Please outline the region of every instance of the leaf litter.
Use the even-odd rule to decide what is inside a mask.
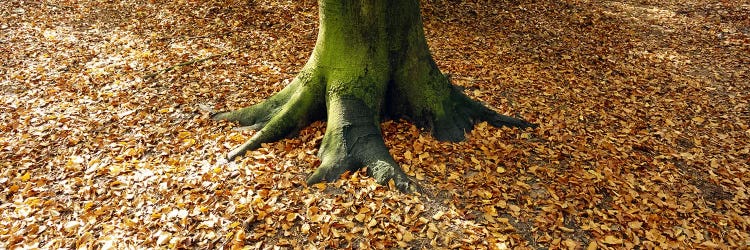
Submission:
[[[254,133],[229,123],[209,121],[208,112],[255,104],[283,88],[305,62],[314,45],[317,29],[316,1],[113,1],[0,1],[0,96],[0,248],[279,248],[302,249],[331,248],[565,248],[569,249],[672,248],[745,248],[750,246],[748,196],[750,149],[750,71],[750,6],[740,1],[423,1],[426,34],[438,64],[465,92],[506,114],[511,111],[542,126],[535,131],[523,131],[479,125],[463,143],[438,142],[409,123],[390,121],[383,123],[384,137],[396,161],[427,190],[423,195],[403,195],[391,187],[379,186],[362,172],[350,173],[337,182],[306,187],[303,180],[319,163],[315,156],[326,125],[318,122],[292,138],[269,144],[234,163],[222,159],[224,154]]]

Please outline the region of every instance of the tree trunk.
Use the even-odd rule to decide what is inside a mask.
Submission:
[[[385,118],[404,118],[430,130],[438,140],[459,141],[464,139],[465,132],[471,130],[476,122],[486,121],[495,126],[533,127],[534,125],[518,119],[500,115],[458,91],[440,71],[433,60],[424,36],[418,0],[319,0],[319,33],[315,47],[309,60],[292,83],[266,101],[246,108],[214,115],[214,119],[230,120],[260,130],[245,143],[229,153],[228,158],[232,159],[258,147],[263,143],[279,140],[316,120],[327,119],[327,128],[319,153],[321,165],[308,179],[308,184],[335,180],[343,173],[367,166],[368,174],[382,184],[392,180],[401,191],[414,191],[416,187],[390,155],[381,135],[380,122]]]

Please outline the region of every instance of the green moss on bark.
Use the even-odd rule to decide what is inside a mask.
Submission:
[[[416,191],[418,186],[411,181],[389,154],[382,137],[379,124],[384,117],[398,117],[407,119],[431,131],[437,139],[453,141],[464,140],[464,134],[478,122],[487,121],[496,126],[530,127],[534,125],[518,119],[500,115],[478,102],[472,100],[455,88],[437,67],[431,56],[423,33],[418,0],[359,0],[355,1],[319,0],[320,27],[315,49],[302,71],[290,85],[264,102],[239,110],[217,114],[214,118],[234,121],[260,130],[247,142],[228,154],[231,159],[257,147],[262,143],[274,141],[319,119],[327,119],[327,129],[319,153],[321,165],[308,179],[308,184],[335,180],[343,173],[367,166],[369,174],[381,184],[393,180],[401,191]]]

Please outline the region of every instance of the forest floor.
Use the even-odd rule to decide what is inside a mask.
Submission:
[[[438,65],[468,94],[501,112],[541,124],[535,130],[501,129],[479,124],[462,143],[439,142],[406,121],[388,121],[383,124],[384,139],[401,166],[427,190],[422,194],[401,194],[393,187],[379,186],[361,172],[349,174],[335,183],[306,186],[304,180],[319,164],[316,153],[326,126],[318,121],[295,137],[269,144],[232,163],[222,157],[255,133],[226,122],[210,121],[209,111],[237,108],[256,103],[282,89],[304,64],[314,46],[317,30],[317,1],[88,1],[0,1],[0,249],[29,248],[259,248],[494,248],[615,249],[628,248],[750,248],[750,5],[747,1],[653,0],[589,1],[584,0],[500,1],[422,0],[426,33]]]

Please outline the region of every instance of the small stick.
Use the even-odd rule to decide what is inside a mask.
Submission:
[[[144,76],[144,79],[150,79],[162,74],[173,70],[179,67],[189,66],[190,65],[203,62],[209,60],[219,57],[225,56],[229,54],[240,50],[244,48],[244,47],[232,51],[228,51],[220,54],[213,55],[203,58],[196,59],[189,61],[183,62],[169,67],[164,69],[159,70],[150,74]]]

